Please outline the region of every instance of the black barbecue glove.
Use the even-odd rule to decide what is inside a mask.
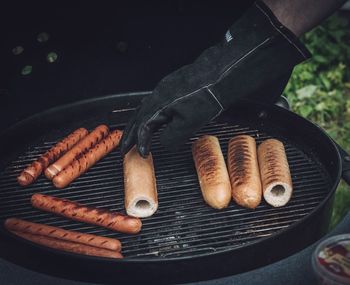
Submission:
[[[137,144],[140,154],[144,157],[148,155],[153,133],[163,125],[166,125],[160,137],[161,143],[165,146],[173,149],[182,144],[196,131],[240,99],[252,99],[267,103],[272,103],[277,100],[276,95],[264,92],[260,94],[258,92],[290,73],[294,66],[308,58],[310,54],[293,33],[281,24],[266,5],[258,1],[226,32],[225,39],[220,43],[206,50],[191,64],[183,67],[162,79],[156,87],[151,95],[145,98],[133,117],[125,128],[121,145],[122,154],[127,153],[133,145]]]

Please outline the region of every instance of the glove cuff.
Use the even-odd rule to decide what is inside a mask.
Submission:
[[[305,46],[294,33],[281,23],[266,4],[262,1],[255,1],[254,6],[258,9],[267,17],[271,24],[277,32],[281,35],[300,53],[301,57],[301,61],[309,59],[311,56],[311,54]]]
[[[223,63],[220,67],[219,75],[213,83],[209,84],[208,88],[218,99],[225,109],[227,108],[238,99],[250,99],[249,94],[254,94],[267,84],[271,83],[287,72],[293,69],[293,67],[311,57],[310,53],[307,49],[293,33],[289,29],[282,25],[269,8],[261,1],[256,1],[246,12],[227,32],[222,47],[223,53],[225,58],[221,58]],[[231,94],[233,89],[236,94]],[[264,101],[262,97],[260,101]]]

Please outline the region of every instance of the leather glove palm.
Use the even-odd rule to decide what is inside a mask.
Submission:
[[[241,98],[271,103],[277,99],[275,94],[260,92],[268,85],[272,85],[279,79],[289,74],[294,66],[309,57],[309,53],[296,37],[277,20],[267,6],[258,1],[228,30],[222,42],[204,51],[194,63],[183,67],[162,79],[153,91],[152,95],[145,98],[134,116],[129,122],[124,131],[121,146],[122,154],[127,153],[132,146],[136,143],[141,156],[148,156],[152,135],[160,126],[167,124],[161,135],[161,143],[167,147],[181,145],[195,132]]]

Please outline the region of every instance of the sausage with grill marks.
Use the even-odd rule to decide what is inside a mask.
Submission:
[[[214,136],[205,135],[194,142],[192,146],[192,152],[201,190],[203,197],[207,204],[214,208],[219,209],[227,207],[231,199],[231,187],[224,158],[221,149],[218,139]]]
[[[14,234],[28,240],[38,244],[52,248],[75,253],[93,256],[107,257],[112,258],[118,258],[116,259],[124,258],[120,252],[92,246],[87,245],[68,241],[58,239],[44,236],[36,235],[24,232],[10,231]]]
[[[64,139],[51,148],[30,165],[22,171],[20,175],[17,178],[18,183],[23,186],[29,185],[35,181],[38,177],[51,163],[57,159],[68,150],[72,148],[77,142],[87,135],[88,131],[84,128],[79,128],[69,135]]]
[[[106,125],[101,125],[97,127],[80,141],[71,149],[55,162],[48,167],[45,171],[45,176],[50,180],[61,171],[70,164],[80,155],[85,152],[90,148],[97,144],[100,141],[108,134],[109,130]]]
[[[266,202],[275,207],[278,207],[286,205],[290,199],[292,194],[292,181],[288,162],[283,143],[275,139],[268,139],[259,145],[258,150],[258,156],[261,176],[264,198]]]
[[[52,181],[55,187],[59,188],[63,188],[70,184],[74,180],[78,177],[85,172],[97,162],[119,145],[120,140],[122,135],[122,131],[118,130],[114,130],[105,138],[85,153],[84,153],[76,159],[69,165],[63,170],[54,177]]]
[[[7,218],[4,224],[7,230],[12,231],[27,233],[29,234],[45,236],[51,238],[73,242],[106,249],[117,251],[121,251],[121,244],[119,240],[95,235],[66,230],[56,227],[46,225],[42,224],[34,223],[16,218]]]
[[[230,178],[232,190],[232,196],[236,203],[242,206],[254,209],[260,204],[262,194],[260,177],[256,149],[255,138],[245,135],[240,135],[230,139],[228,146],[228,157],[227,155],[228,170]]]
[[[123,215],[123,214],[98,208],[94,208],[87,206],[68,200],[36,193],[31,198],[32,207],[60,215],[70,219],[100,226],[116,231],[125,233],[136,234],[141,230],[142,224],[140,219]]]

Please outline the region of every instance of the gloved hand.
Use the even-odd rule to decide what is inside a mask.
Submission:
[[[306,49],[292,33],[277,20],[267,6],[258,0],[226,33],[225,38],[222,42],[204,51],[194,63],[183,67],[161,80],[151,95],[145,98],[133,117],[125,128],[121,144],[122,155],[127,153],[135,143],[140,153],[144,157],[148,155],[153,133],[162,125],[167,124],[160,137],[162,144],[167,147],[173,147],[182,144],[195,132],[241,98],[273,103],[277,99],[275,94],[260,92],[264,87],[273,85],[275,81],[290,73],[294,66],[308,58],[310,54]]]

